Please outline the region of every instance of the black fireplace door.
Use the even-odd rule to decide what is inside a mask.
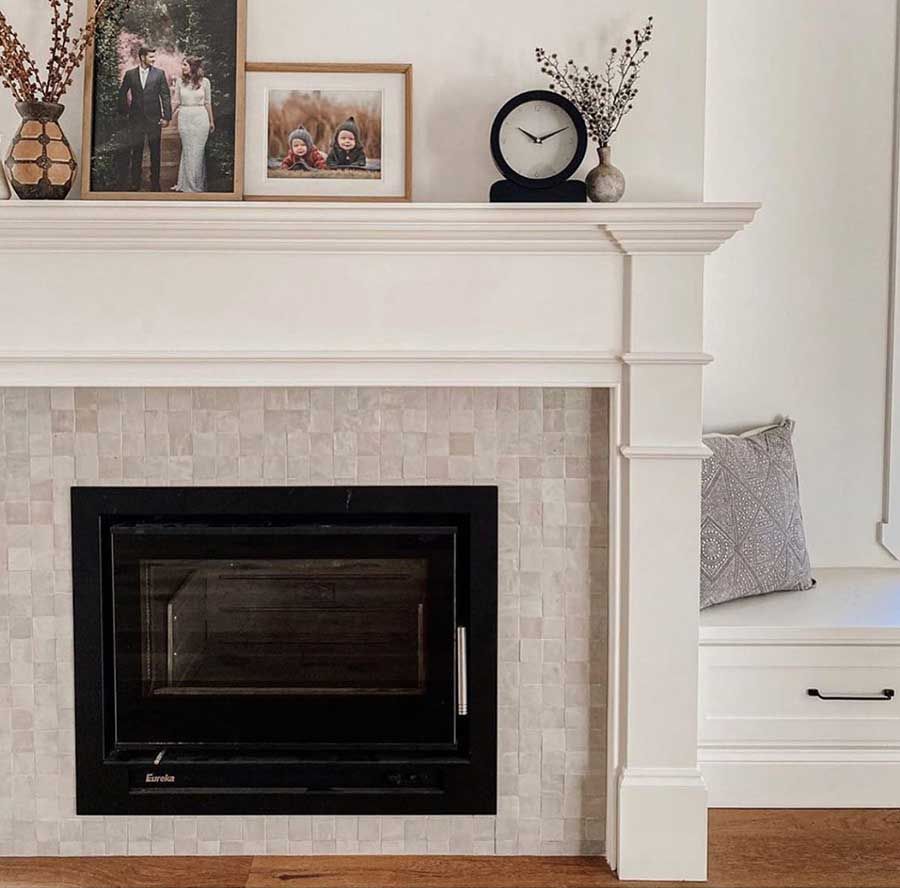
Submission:
[[[367,750],[454,751],[457,746],[457,624],[456,575],[462,553],[456,526],[310,522],[300,525],[220,525],[209,517],[172,523],[117,519],[108,531],[114,685],[114,747],[120,750],[319,750],[326,754]]]

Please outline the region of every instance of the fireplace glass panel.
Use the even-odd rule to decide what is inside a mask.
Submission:
[[[452,749],[456,744],[456,527],[442,524],[423,526],[311,519],[308,524],[219,524],[211,517],[172,521],[161,515],[154,523],[119,521],[111,529],[116,715],[116,742],[119,747],[156,747],[173,744],[232,747],[243,744],[286,747],[358,748],[362,744],[438,744]]]
[[[263,558],[235,560],[145,560],[141,561],[143,669],[145,695],[265,694],[320,695],[422,695],[427,683],[425,638],[428,598],[428,561],[420,558],[320,558],[269,560]]]

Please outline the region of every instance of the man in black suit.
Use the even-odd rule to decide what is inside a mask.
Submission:
[[[121,111],[128,117],[130,153],[130,174],[132,190],[140,190],[145,143],[149,143],[152,191],[160,191],[161,148],[161,129],[168,125],[172,117],[171,94],[164,71],[154,67],[155,52],[146,46],[139,49],[139,66],[126,72],[121,85],[119,95]]]

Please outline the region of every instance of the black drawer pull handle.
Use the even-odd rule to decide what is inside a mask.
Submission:
[[[893,699],[895,695],[894,689],[889,688],[870,694],[858,694],[852,695],[823,693],[818,688],[809,688],[807,691],[808,696],[815,697],[822,700],[833,701],[889,701]]]

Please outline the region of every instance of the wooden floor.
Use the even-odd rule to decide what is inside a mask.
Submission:
[[[590,888],[610,886],[653,888],[661,883],[620,883],[599,858],[481,857],[328,857],[146,858],[108,858],[0,859],[0,887],[5,888]],[[717,810],[710,813],[710,888],[900,888],[900,810],[764,811]]]

